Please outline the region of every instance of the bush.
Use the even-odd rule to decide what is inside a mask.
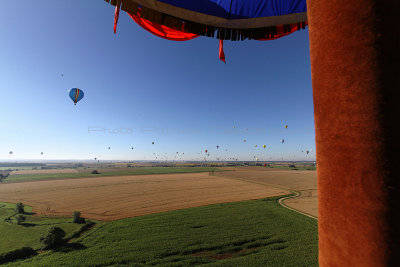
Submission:
[[[15,211],[18,213],[24,213],[24,207],[23,203],[20,202],[16,204]]]
[[[297,167],[293,164],[289,165],[290,168],[294,168]]]
[[[81,224],[85,223],[85,218],[81,217],[81,213],[78,211],[74,211],[73,216],[73,223],[76,223]]]
[[[100,173],[96,170],[94,170],[90,173],[93,174],[98,174]]]
[[[59,227],[51,227],[48,232],[47,236],[40,238],[40,241],[44,244],[44,248],[47,249],[47,248],[51,248],[62,243],[64,238],[66,234],[64,230],[63,230]]]
[[[26,217],[22,215],[17,215],[16,218],[18,226],[19,225],[26,220]]]
[[[5,254],[0,255],[0,264],[2,264],[13,261],[21,259],[25,259],[33,256],[37,254],[35,250],[30,247],[22,247],[24,248],[17,249],[9,252]]]

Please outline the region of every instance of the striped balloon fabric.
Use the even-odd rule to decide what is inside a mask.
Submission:
[[[76,88],[73,88],[68,91],[69,96],[74,103],[75,106],[76,104],[76,103],[80,101],[84,96],[84,92],[80,89]]]

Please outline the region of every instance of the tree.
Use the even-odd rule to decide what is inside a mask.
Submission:
[[[18,213],[24,213],[24,207],[23,203],[20,202],[16,204],[15,211]]]
[[[17,215],[16,218],[18,226],[19,225],[26,220],[26,217],[22,215]]]
[[[85,223],[85,218],[81,217],[81,213],[78,211],[74,211],[73,216],[73,222],[75,223],[82,224],[80,223]]]
[[[0,255],[0,265],[6,263],[14,261],[28,258],[33,256],[37,254],[37,252],[33,249],[29,247],[21,247],[23,248],[13,250],[6,253]]]
[[[96,170],[94,170],[90,173],[94,174],[98,174],[100,173]]]
[[[40,238],[40,241],[44,244],[44,248],[50,248],[62,243],[63,239],[64,238],[66,234],[64,230],[63,230],[59,227],[51,227],[48,232],[47,235],[47,236]]]

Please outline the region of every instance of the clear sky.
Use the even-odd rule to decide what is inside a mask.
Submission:
[[[274,41],[224,41],[227,65],[218,59],[218,39],[201,37],[185,42],[168,41],[152,35],[138,26],[125,12],[121,12],[116,36],[113,32],[114,8],[103,1],[57,0],[3,1],[0,10],[0,89],[1,94],[0,117],[0,159],[81,159],[126,160],[155,159],[155,155],[176,159],[203,159],[205,148],[210,152],[209,160],[235,157],[241,160],[253,160],[255,156],[260,160],[315,160],[315,144],[308,30],[303,30]],[[81,88],[86,95],[75,107],[66,92],[73,87]],[[305,151],[311,149],[311,153],[307,156]]]

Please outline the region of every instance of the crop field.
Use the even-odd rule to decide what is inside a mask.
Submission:
[[[22,170],[21,169],[13,171],[12,171],[11,175],[13,176],[22,175],[26,175],[45,174],[49,174],[68,173],[78,173],[78,170],[74,169],[26,169]]]
[[[0,171],[3,170],[18,170],[16,169],[21,170],[32,170],[32,167],[28,166],[21,166],[17,167],[0,167]]]
[[[318,201],[317,182],[316,171],[304,170],[286,170],[282,168],[275,168],[275,165],[274,168],[254,167],[221,168],[221,170],[227,169],[232,171],[226,172],[220,172],[215,175],[233,179],[238,179],[244,181],[271,186],[275,188],[280,188],[288,190],[297,191],[301,194],[298,198],[289,199],[285,200],[285,204],[291,207],[316,217],[318,216],[318,206],[317,199]]]
[[[7,266],[148,266],[154,265],[175,266],[192,266],[198,264],[205,264],[209,266],[318,266],[318,244],[317,221],[282,207],[277,203],[276,198],[264,199],[213,205],[173,211],[120,220],[107,223],[95,228],[76,240],[78,245],[76,250],[62,251],[48,251],[26,260],[11,263]]]
[[[316,167],[312,165],[295,165],[295,167],[290,167],[286,164],[284,165],[278,164],[274,164],[266,167],[268,168],[286,170],[316,170]]]
[[[137,168],[121,169],[103,168],[98,168],[99,174],[94,174],[90,173],[95,169],[67,169],[67,171],[63,171],[66,169],[38,170],[34,170],[26,172],[12,172],[8,178],[3,182],[19,182],[41,180],[54,180],[59,179],[82,178],[90,178],[102,176],[119,176],[157,174],[182,173],[193,173],[214,171],[218,171],[218,168],[208,167],[141,167]]]
[[[59,217],[47,218],[33,215],[31,207],[25,206],[25,213],[23,214],[26,218],[26,221],[18,225],[15,218],[15,204],[7,203],[0,203],[0,254],[1,254],[26,246],[35,249],[39,249],[41,246],[39,239],[46,234],[51,225],[56,225],[62,228],[66,233],[66,237],[70,236],[75,232],[80,229],[81,225],[72,223],[72,218],[63,218]],[[5,220],[10,217],[10,220]]]
[[[154,213],[211,204],[262,198],[287,194],[286,190],[240,180],[216,176],[211,176],[207,173],[184,173],[180,174],[144,175],[102,177],[87,179],[75,179],[55,180],[0,184],[0,201],[15,202],[22,202],[33,207],[33,211],[40,215],[55,216],[69,216],[76,210],[81,212],[84,217],[88,218],[108,221]]]

